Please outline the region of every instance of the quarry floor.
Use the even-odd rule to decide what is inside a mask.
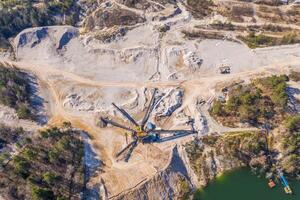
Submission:
[[[45,126],[61,125],[65,121],[71,122],[74,127],[86,131],[90,138],[89,141],[99,163],[87,186],[92,188],[101,184],[100,190],[108,199],[137,187],[151,178],[157,173],[164,170],[170,161],[172,150],[176,144],[180,146],[200,135],[216,132],[220,133],[229,131],[250,130],[246,128],[230,128],[221,126],[209,116],[208,109],[212,101],[220,95],[220,90],[224,87],[237,82],[248,82],[253,78],[274,74],[286,74],[292,69],[300,69],[300,45],[279,46],[252,50],[242,44],[225,40],[188,40],[181,35],[181,31],[195,25],[209,22],[195,20],[179,3],[182,13],[168,20],[172,29],[163,35],[153,28],[162,22],[148,22],[131,30],[120,40],[109,43],[100,43],[94,40],[85,43],[83,36],[75,36],[62,51],[57,51],[55,47],[60,38],[58,32],[78,31],[67,26],[48,27],[48,36],[33,48],[29,40],[27,47],[18,45],[18,36],[15,40],[17,61],[12,61],[6,58],[0,60],[36,75],[39,95],[44,99],[45,111],[49,121]],[[100,128],[97,124],[102,113],[107,113],[119,119],[110,106],[112,102],[132,109],[127,110],[137,119],[141,120],[145,107],[146,97],[144,90],[153,88],[164,91],[174,88],[181,88],[184,92],[182,105],[168,118],[159,125],[165,129],[176,129],[181,128],[176,117],[182,112],[196,120],[204,117],[207,121],[207,126],[201,134],[193,135],[162,143],[144,144],[139,144],[128,163],[121,161],[116,161],[115,154],[126,144],[125,133],[116,127]],[[202,59],[202,65],[195,68],[187,64],[185,58],[191,52]],[[0,114],[0,122],[9,123],[25,126],[29,129],[35,130],[41,127],[33,123],[3,119]],[[223,75],[219,73],[218,67],[223,64],[231,65],[231,74]],[[38,28],[26,29],[22,34],[34,34]],[[76,104],[71,104],[70,95],[76,95]],[[197,102],[201,99],[206,103],[199,109]]]

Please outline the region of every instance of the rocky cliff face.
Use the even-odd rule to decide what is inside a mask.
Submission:
[[[153,200],[164,199],[180,199],[188,197],[190,193],[193,189],[205,186],[218,175],[226,171],[245,166],[251,163],[255,166],[263,167],[266,165],[263,153],[264,151],[263,137],[258,132],[242,132],[220,136],[206,136],[200,140],[194,140],[186,144],[185,147],[180,146],[174,148],[169,165],[163,170],[159,172],[152,178],[141,184],[129,191],[123,193],[113,198],[117,200],[122,199],[149,199]]]
[[[205,186],[208,182],[214,178],[219,174],[225,171],[244,166],[248,165],[252,162],[253,166],[265,167],[266,163],[260,162],[260,158],[266,154],[266,142],[265,138],[263,134],[258,132],[237,132],[235,133],[230,133],[219,136],[205,136],[200,140],[196,140],[186,144],[185,149],[189,158],[189,162],[197,177],[198,177],[196,185],[199,186]]]

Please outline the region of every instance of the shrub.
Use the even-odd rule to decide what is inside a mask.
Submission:
[[[70,150],[71,148],[71,141],[68,140],[70,139],[64,138],[60,139],[55,145],[55,149],[56,147],[59,151]]]
[[[240,36],[239,38],[246,43],[249,47],[250,48],[264,47],[274,45],[275,41],[274,42],[274,38],[266,36],[262,34],[256,36],[254,32],[250,32],[248,36],[244,37]]]
[[[285,35],[281,38],[271,37],[272,36],[267,36],[263,34],[256,35],[254,32],[251,32],[247,35],[249,36],[239,36],[240,39],[247,44],[249,48],[255,48],[271,46],[280,45],[287,45],[291,44],[300,43],[300,35],[294,33],[290,33]]]
[[[241,104],[241,103],[240,99],[236,96],[231,96],[226,103],[225,107],[227,111],[232,112],[233,110],[233,112],[237,110],[239,105]]]
[[[0,156],[0,165],[3,165],[5,160],[6,160],[11,156],[7,153],[1,153]]]
[[[290,132],[299,131],[300,129],[300,115],[296,115],[288,117],[285,121],[285,126]]]
[[[271,96],[270,97],[273,103],[282,109],[285,109],[286,105],[287,107],[288,100],[288,96],[286,92],[287,84],[286,82],[289,80],[288,76],[284,75],[279,75],[281,76],[272,75],[274,76],[264,78],[259,80],[259,83],[267,90],[271,93]]]
[[[32,117],[29,104],[30,105],[31,104],[30,95],[30,86],[26,77],[26,74],[16,69],[12,68],[6,68],[6,66],[5,65],[0,63],[0,103],[15,109],[17,110],[17,113],[20,118],[30,118]]]
[[[55,149],[48,152],[48,158],[51,163],[57,163],[59,159],[59,154]]]
[[[58,138],[62,136],[63,134],[63,133],[59,128],[55,127],[53,127],[53,128],[45,130],[46,131],[41,131],[40,133],[43,138]]]
[[[284,35],[281,41],[281,43],[286,45],[291,44],[299,43],[300,42],[300,38],[298,34],[294,33],[290,33],[285,35]]]
[[[58,179],[57,175],[55,173],[49,172],[47,172],[42,175],[43,179],[43,181],[47,183],[49,185],[54,185],[55,183]]]
[[[212,112],[214,115],[218,115],[219,116],[223,114],[222,107],[222,105],[220,101],[215,101],[212,108]]]
[[[50,190],[50,189],[38,187],[39,186],[34,186],[32,189],[31,194],[32,192],[32,196],[34,200],[51,200],[55,199],[53,191]]]
[[[261,79],[260,78],[260,83],[264,86],[269,88],[270,89],[275,89],[278,85],[283,84],[286,86],[286,81],[290,80],[289,79],[288,76],[284,75],[276,76],[277,75],[272,75],[272,76]],[[285,89],[284,87],[283,89]],[[281,87],[282,89],[282,86]]]
[[[27,106],[23,104],[24,105],[20,105],[17,110],[17,114],[20,119],[28,119],[32,117],[30,109],[27,107],[29,106]]]
[[[300,134],[298,133],[290,133],[288,134],[284,134],[284,135],[281,142],[282,147],[284,156],[282,162],[280,163],[282,167],[286,172],[291,174],[292,175],[296,175],[300,173],[300,158],[299,154],[300,146]],[[295,120],[295,116],[293,116],[289,119],[294,118]],[[298,115],[297,118],[299,117]]]
[[[179,183],[180,187],[180,195],[179,193],[180,198],[178,199],[186,200],[184,199],[189,199],[189,197],[190,187],[188,182],[182,178],[182,181],[181,179]]]
[[[36,158],[37,154],[37,152],[35,150],[31,149],[26,149],[23,153],[24,158],[26,158],[28,160],[32,160]]]
[[[17,156],[13,159],[15,171],[16,174],[21,176],[22,178],[26,179],[30,174],[29,169],[30,171],[30,163],[24,159],[20,157]]]
[[[191,12],[195,18],[201,18],[201,17],[209,15],[212,11],[212,8],[210,7],[214,6],[214,4],[212,0],[187,0],[187,4],[188,8]]]
[[[55,200],[68,200],[68,198],[66,197],[60,196],[62,197],[57,197],[57,199]]]
[[[242,104],[244,105],[239,106],[238,113],[241,119],[241,121],[247,121],[252,123],[252,124],[257,122],[257,119],[260,113],[259,112],[259,111],[255,105],[251,105],[253,106]]]

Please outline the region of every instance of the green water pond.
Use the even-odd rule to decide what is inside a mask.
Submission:
[[[289,184],[292,189],[293,193],[292,195],[285,194],[284,189],[280,182],[278,182],[275,188],[271,189],[268,186],[268,180],[263,177],[260,177],[251,172],[250,170],[245,168],[226,173],[218,177],[213,181],[205,188],[197,191],[194,195],[194,200],[300,200],[300,181],[294,180],[288,180]]]

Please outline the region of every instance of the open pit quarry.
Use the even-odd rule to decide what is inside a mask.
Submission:
[[[11,55],[1,54],[0,61],[10,64],[31,74],[36,78],[37,95],[42,99],[44,119],[37,123],[26,120],[19,120],[13,110],[0,106],[0,123],[22,126],[29,130],[35,130],[48,126],[58,125],[65,121],[71,122],[74,127],[84,131],[86,172],[88,177],[86,199],[177,199],[181,191],[181,181],[187,181],[191,189],[206,185],[207,181],[196,175],[191,167],[184,148],[184,144],[208,134],[254,129],[245,127],[237,128],[223,127],[210,116],[208,111],[214,99],[220,97],[222,87],[239,82],[247,83],[254,78],[268,75],[289,73],[291,69],[300,69],[300,44],[252,49],[238,39],[232,31],[222,31],[226,37],[219,39],[186,38],[182,31],[193,30],[195,26],[209,25],[214,19],[224,19],[224,16],[216,15],[210,17],[196,18],[184,2],[150,1],[146,0],[135,6],[127,5],[125,1],[100,1],[92,6],[87,6],[82,12],[82,21],[80,27],[64,26],[53,26],[29,28],[22,31],[11,41],[13,48]],[[157,127],[170,130],[175,129],[195,130],[196,133],[165,142],[137,145],[128,163],[116,160],[115,155],[126,143],[125,133],[120,129],[110,126],[103,128],[99,125],[100,117],[107,116],[121,123],[127,123],[111,104],[115,103],[130,113],[137,121],[141,120],[148,105],[152,88],[157,88],[159,100],[155,105],[149,121],[155,123]],[[111,15],[130,16],[134,19],[124,25],[113,20],[106,23],[98,21],[92,16],[99,16],[105,9],[109,20]],[[242,164],[228,161],[224,163],[221,158],[216,163],[217,170],[211,173],[211,177],[218,172],[240,166]],[[225,65],[231,67],[231,74],[220,74],[219,67]],[[243,25],[251,22],[238,22]],[[300,29],[295,23],[294,29]]]

